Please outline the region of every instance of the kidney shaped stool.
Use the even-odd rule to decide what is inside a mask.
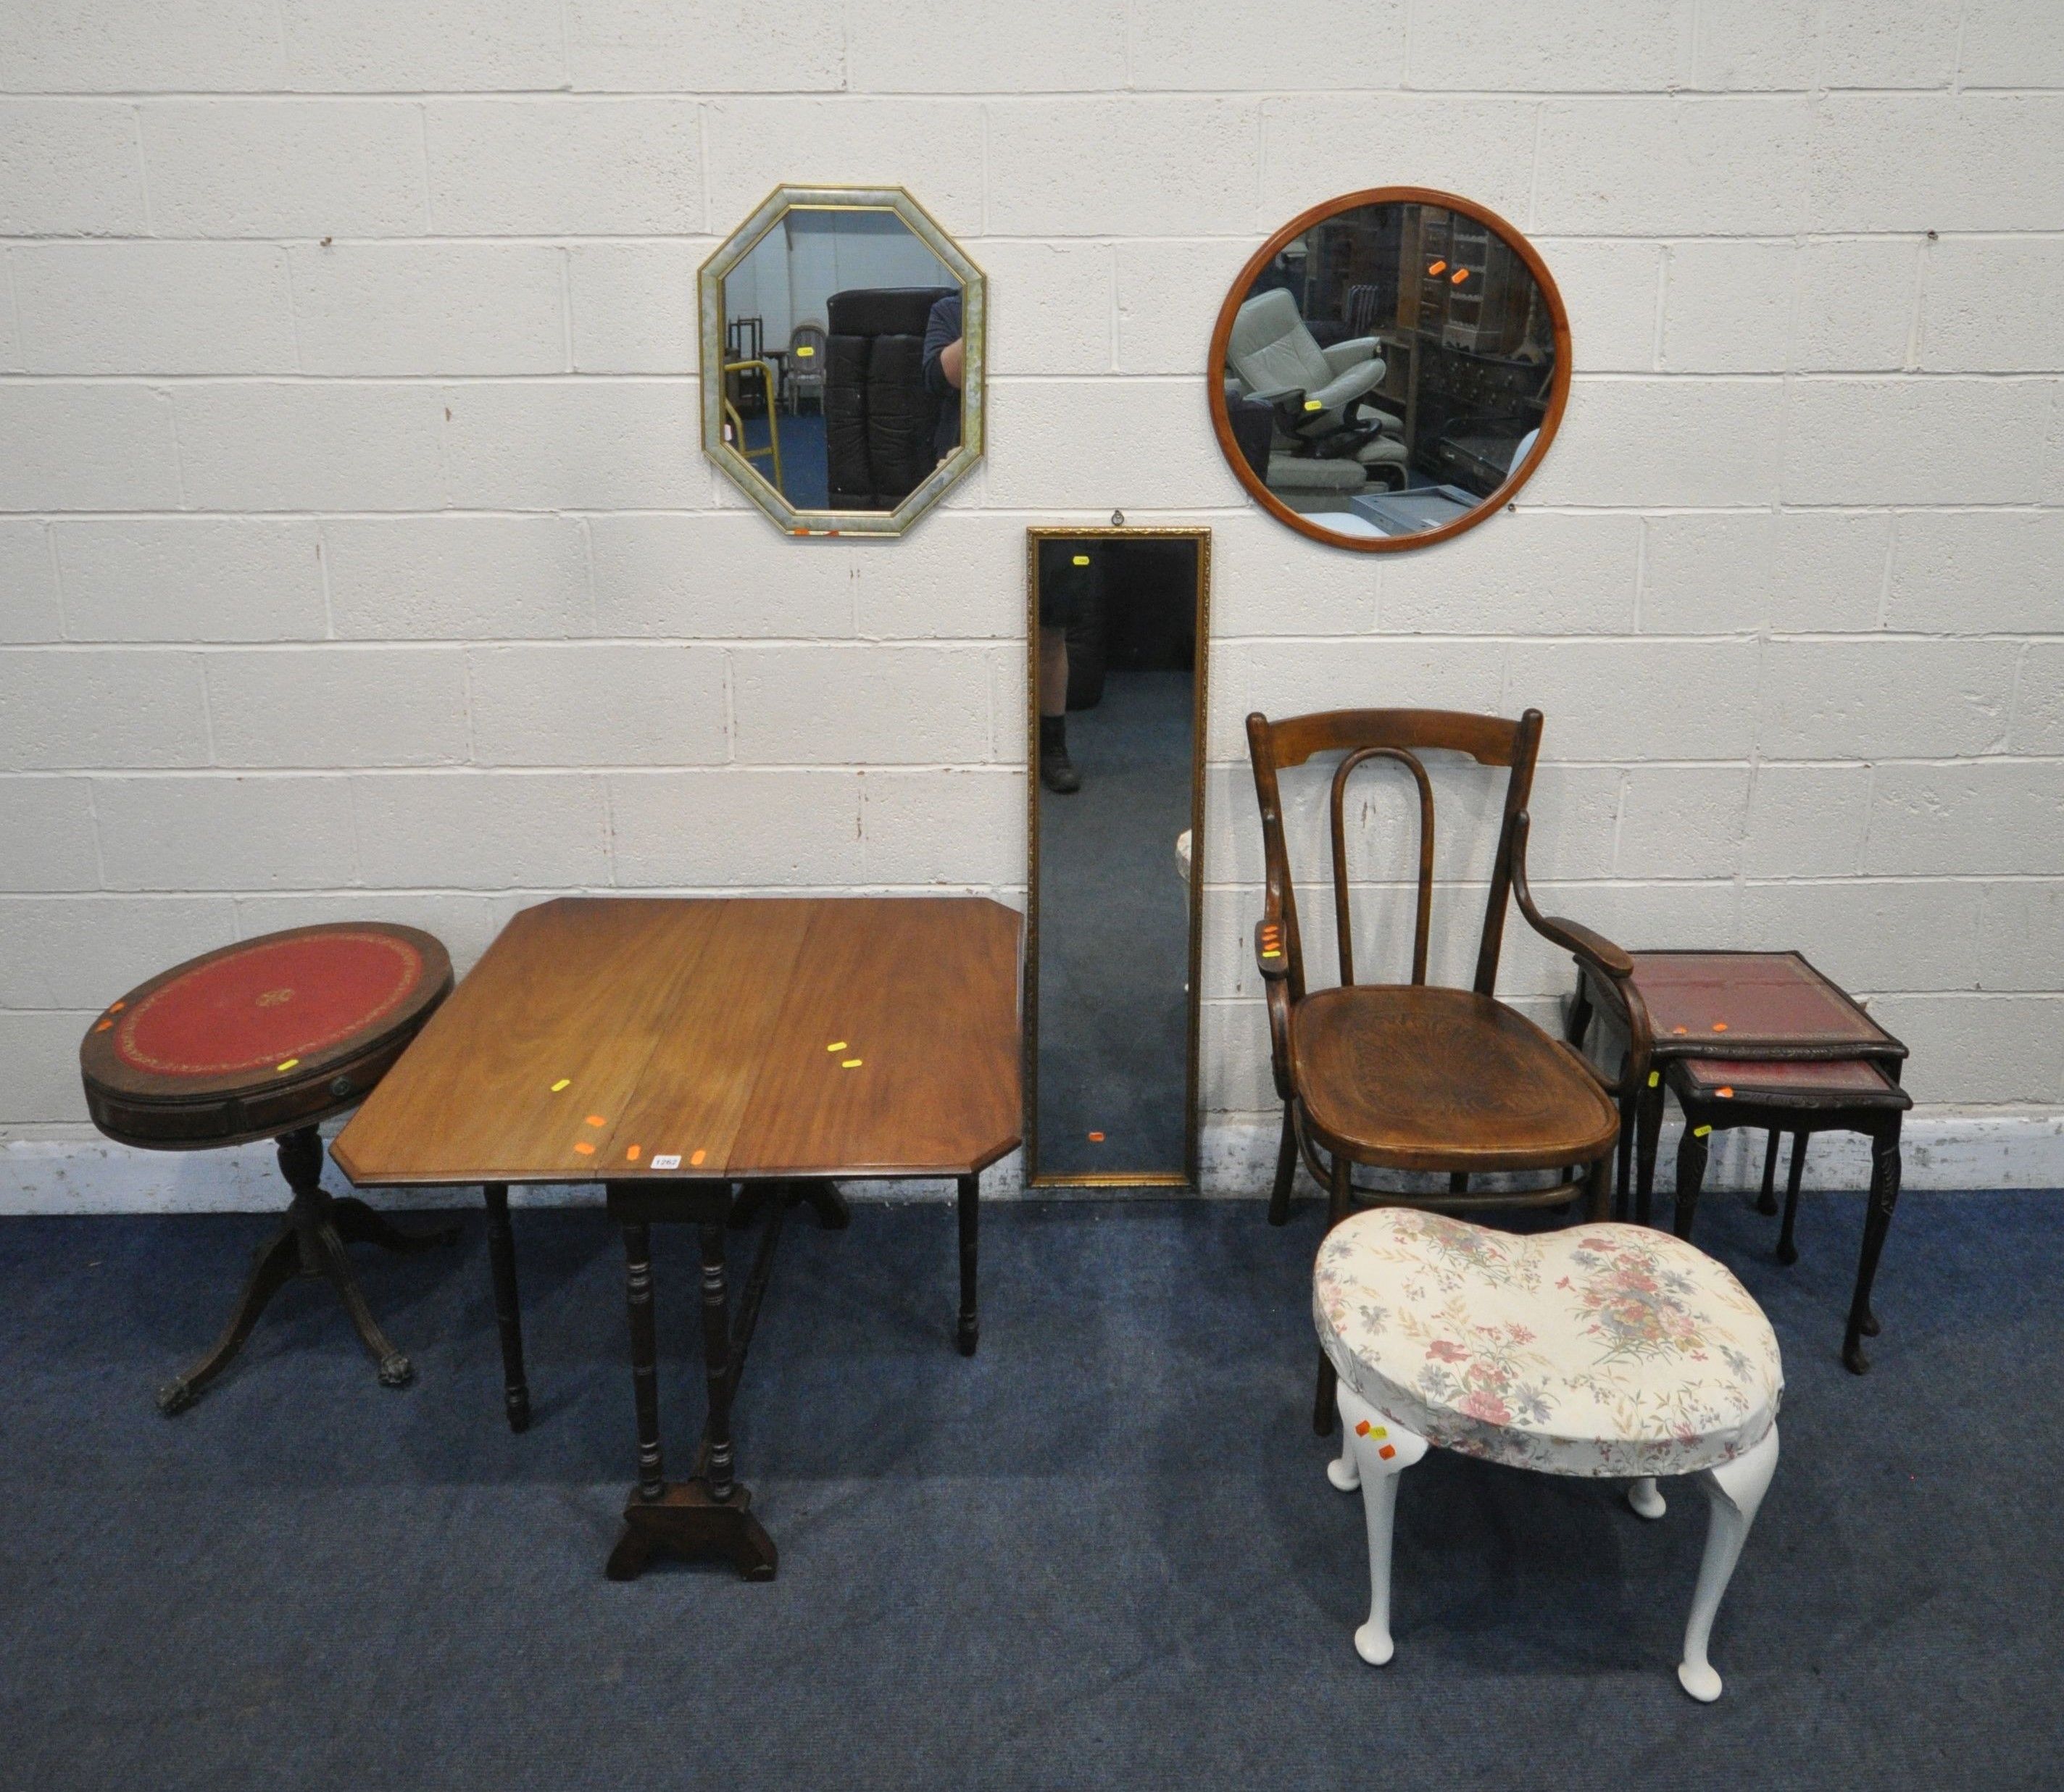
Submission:
[[[353,1273],[345,1244],[366,1242],[404,1251],[455,1242],[456,1227],[417,1236],[399,1230],[356,1198],[334,1198],[321,1189],[320,1122],[358,1104],[391,1065],[453,986],[446,951],[431,935],[407,927],[367,923],[304,927],[238,943],[176,966],[115,1002],[90,1026],[79,1050],[87,1105],[96,1126],[119,1142],[156,1150],[196,1150],[276,1138],[281,1171],[293,1192],[286,1226],[260,1248],[233,1315],[208,1355],[159,1391],[159,1406],[168,1415],[185,1409],[236,1355],[272,1295],[296,1275],[325,1275],[335,1287],[386,1386],[405,1385],[413,1367],[381,1331]]]
[[[1323,1347],[1336,1368],[1345,1445],[1328,1473],[1336,1488],[1363,1490],[1370,1556],[1371,1615],[1354,1636],[1357,1653],[1374,1665],[1390,1660],[1389,1582],[1397,1477],[1433,1447],[1556,1475],[1635,1478],[1629,1503],[1644,1518],[1663,1515],[1655,1476],[1695,1473],[1711,1504],[1710,1525],[1678,1675],[1687,1692],[1703,1702],[1718,1698],[1723,1683],[1707,1657],[1713,1618],[1777,1461],[1782,1369],[1777,1342],[1762,1311],[1727,1268],[1686,1243],[1646,1226],[1592,1223],[1534,1236],[1514,1236],[1417,1210],[1384,1207],[1347,1218],[1323,1242],[1315,1270],[1314,1317]]]

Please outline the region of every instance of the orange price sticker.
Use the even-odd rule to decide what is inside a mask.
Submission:
[[[627,1147],[625,1155],[627,1161],[636,1162],[642,1157],[642,1147],[635,1143]]]
[[[592,1155],[596,1149],[592,1143],[584,1139],[574,1142],[573,1149],[575,1153],[583,1156]]]

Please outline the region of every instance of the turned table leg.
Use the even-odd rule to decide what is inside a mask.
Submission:
[[[624,1512],[624,1528],[605,1569],[611,1580],[635,1580],[658,1550],[691,1558],[715,1555],[728,1560],[744,1579],[764,1581],[776,1577],[776,1546],[751,1511],[751,1491],[736,1479],[731,1419],[737,1363],[745,1343],[732,1339],[725,1264],[728,1190],[712,1194],[696,1220],[700,1259],[701,1321],[709,1407],[697,1474],[683,1483],[665,1480],[658,1418],[656,1331],[648,1220],[624,1219],[634,1390],[639,1440],[639,1483]],[[763,1244],[763,1266],[771,1269],[771,1250]],[[770,1238],[779,1224],[779,1212],[769,1218]],[[616,1206],[619,1186],[611,1186],[611,1205]]]
[[[957,1347],[961,1355],[973,1356],[978,1346],[978,1259],[979,1215],[979,1178],[973,1175],[957,1178],[957,1200],[960,1292],[957,1334]]]
[[[520,1433],[527,1429],[531,1416],[524,1359],[520,1306],[506,1184],[492,1183],[484,1186],[487,1240],[494,1299],[505,1379],[505,1402],[507,1421],[512,1432]]]
[[[1900,1190],[1901,1174],[1900,1153],[1901,1117],[1896,1114],[1873,1134],[1873,1174],[1859,1265],[1843,1351],[1844,1363],[1853,1374],[1864,1374],[1871,1365],[1860,1343],[1862,1337],[1877,1335],[1880,1327],[1871,1303],[1875,1276]]]

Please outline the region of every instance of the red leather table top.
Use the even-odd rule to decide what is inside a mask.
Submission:
[[[114,1029],[113,1048],[124,1065],[161,1076],[209,1077],[267,1069],[333,1048],[372,1029],[397,1009],[422,978],[424,954],[406,939],[385,932],[341,929],[296,937],[262,939],[196,964],[123,1009]]]
[[[1872,1021],[1848,996],[1796,952],[1634,952],[1635,983],[1648,1009],[1657,1057],[1679,1057],[1722,1048],[1737,1056],[1800,1053],[1824,1057],[1856,1055],[1895,1059],[1905,1057],[1905,1047]]]
[[[451,987],[449,958],[434,937],[416,929],[377,922],[301,928],[232,944],[171,968],[112,1004],[88,1029],[79,1049],[90,1111],[102,1130],[129,1142],[191,1147],[241,1133],[257,1136],[274,1122],[355,1105]]]
[[[1775,1061],[1765,1059],[1700,1058],[1680,1059],[1670,1069],[1671,1085],[1680,1096],[1698,1100],[1743,1100],[1905,1107],[1911,1100],[1877,1064],[1864,1059],[1823,1061]]]

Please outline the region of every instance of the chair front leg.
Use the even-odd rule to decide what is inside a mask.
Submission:
[[[1774,1424],[1764,1439],[1744,1455],[1699,1473],[1696,1478],[1711,1502],[1709,1528],[1677,1677],[1687,1693],[1702,1702],[1712,1702],[1720,1696],[1723,1682],[1708,1660],[1708,1643],[1715,1615],[1776,1465],[1779,1455],[1778,1432]]]
[[[1274,1227],[1287,1225],[1296,1164],[1297,1146],[1292,1102],[1284,1101],[1277,1162],[1268,1214],[1268,1223]]]
[[[1369,1619],[1354,1633],[1354,1645],[1361,1659],[1373,1665],[1385,1665],[1395,1653],[1390,1628],[1390,1588],[1397,1476],[1421,1460],[1429,1447],[1425,1440],[1380,1413],[1344,1384],[1336,1393],[1344,1440],[1342,1456],[1328,1467],[1328,1480],[1341,1491],[1362,1491],[1369,1559],[1371,1605]]]

